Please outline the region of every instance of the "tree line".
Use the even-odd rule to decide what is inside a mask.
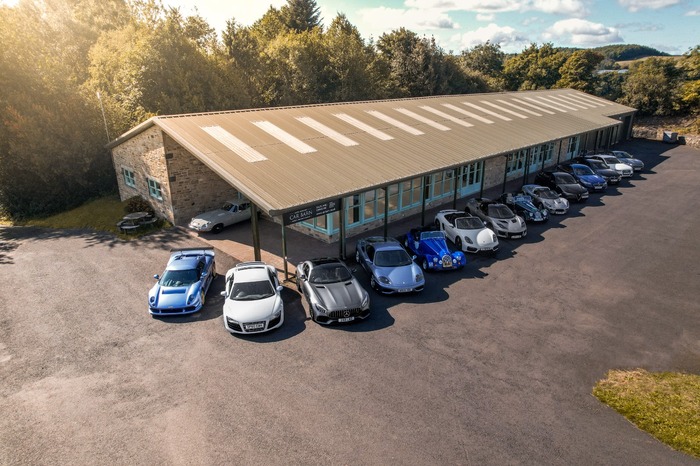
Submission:
[[[443,50],[435,41],[403,28],[366,41],[345,15],[339,13],[324,29],[316,0],[289,0],[279,9],[271,7],[254,23],[248,27],[231,18],[221,36],[199,15],[184,16],[179,10],[163,6],[159,0],[21,0],[14,8],[0,5],[0,209],[14,218],[55,213],[116,190],[115,172],[104,144],[153,115],[452,94],[556,88],[573,88],[638,108],[642,114],[666,115],[696,113],[700,110],[700,45],[687,52],[680,60],[656,56],[633,64],[627,73],[595,73],[606,58],[596,50],[556,48],[552,43],[532,44],[517,54],[504,54],[499,45],[487,42],[457,53]]]

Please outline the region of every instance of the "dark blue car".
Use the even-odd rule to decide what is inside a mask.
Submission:
[[[559,166],[560,169],[572,175],[576,181],[590,192],[604,192],[607,188],[607,182],[603,177],[595,173],[592,168],[586,165],[575,163],[563,164]]]
[[[466,265],[466,255],[461,251],[457,251],[453,252],[448,248],[444,232],[430,228],[415,228],[410,230],[406,236],[404,244],[407,250],[416,257],[415,259],[424,271],[436,271],[460,269]]]

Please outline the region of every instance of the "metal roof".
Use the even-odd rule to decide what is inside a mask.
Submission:
[[[107,146],[113,148],[155,124],[211,169],[272,216],[291,210],[465,164],[528,147],[620,124],[619,120],[608,117],[633,113],[635,109],[569,89],[444,96],[193,114],[154,117],[129,131]]]

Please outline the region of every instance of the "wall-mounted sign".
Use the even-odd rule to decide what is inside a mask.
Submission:
[[[340,209],[340,198],[312,206],[307,207],[294,211],[283,214],[284,225],[288,225],[292,224],[337,211]]]

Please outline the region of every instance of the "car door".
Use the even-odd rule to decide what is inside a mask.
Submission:
[[[450,217],[449,219],[445,216],[444,223],[440,221],[440,228],[445,234],[447,238],[448,238],[454,243],[456,236],[456,230],[454,222],[456,217]]]

